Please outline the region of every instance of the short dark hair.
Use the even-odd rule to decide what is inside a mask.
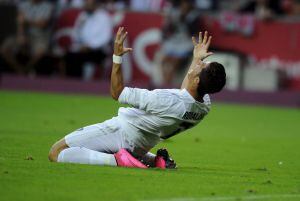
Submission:
[[[209,94],[216,93],[222,90],[222,89],[226,83],[226,74],[225,69],[223,65],[217,62],[212,62],[208,64],[208,66],[203,69],[202,70],[199,76],[200,80],[197,91],[199,92],[197,93],[203,95],[205,94]]]

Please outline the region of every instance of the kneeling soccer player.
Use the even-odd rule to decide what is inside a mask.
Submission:
[[[207,52],[212,38],[206,31],[202,40],[202,32],[199,33],[199,42],[193,36],[192,41],[194,45],[193,58],[192,62],[182,84],[181,89],[158,89],[151,91],[144,89],[124,87],[121,64],[122,60],[121,56],[126,53],[133,50],[122,46],[128,33],[124,31],[124,27],[119,27],[114,44],[113,64],[111,76],[111,96],[116,100],[124,104],[128,104],[133,107],[125,108],[121,107],[118,112],[118,116],[104,122],[81,128],[69,134],[54,144],[51,149],[49,155],[50,161],[56,162],[88,164],[118,166],[148,168],[147,167],[172,168],[176,166],[173,160],[170,159],[167,151],[164,149],[159,149],[156,156],[148,151],[161,141],[193,127],[199,123],[210,110],[210,99],[208,94],[219,92],[224,87],[226,80],[226,75],[224,67],[217,62],[205,63],[202,61],[213,53]]]

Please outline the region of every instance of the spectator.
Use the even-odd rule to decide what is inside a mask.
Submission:
[[[293,0],[293,4],[292,2],[293,6],[293,10],[292,14],[294,15],[298,15],[299,17],[300,13],[300,0]]]
[[[217,3],[219,2],[216,0],[195,0],[195,5],[198,9],[206,11],[209,11],[216,10],[218,6]]]
[[[130,2],[130,6],[131,10],[137,11],[141,11],[148,12],[146,11],[158,12],[164,10],[164,9],[167,5],[167,0],[131,0]]]
[[[300,0],[282,0],[282,7],[285,13],[289,15],[290,16],[296,16],[300,15]]]
[[[121,11],[127,9],[129,5],[129,0],[107,0],[106,3],[107,1],[106,6],[107,10],[114,11]]]
[[[84,0],[58,0],[56,1],[55,16],[59,16],[62,12],[64,10],[71,8],[80,8],[80,9],[84,7]]]
[[[170,14],[167,18],[167,22],[163,30],[164,38],[161,49],[162,57],[161,66],[164,78],[165,84],[171,84],[175,75],[176,71],[185,60],[187,60],[193,48],[191,40],[191,36],[197,33],[200,28],[199,17],[198,12],[193,9],[193,1],[189,0],[190,1],[181,0],[178,7],[173,7],[170,12]]]
[[[20,0],[0,0],[0,4],[8,4],[15,5],[20,3],[22,1]]]
[[[73,39],[74,42],[72,50],[65,55],[64,60],[66,63],[66,70],[68,75],[79,77],[83,75],[88,77],[89,80],[90,76],[86,75],[85,72],[90,72],[90,70],[94,69],[95,63],[99,67],[103,66],[103,62],[106,57],[106,50],[110,43],[112,38],[112,31],[113,27],[111,18],[109,14],[103,9],[99,5],[96,0],[86,0],[85,5],[85,9],[79,16],[76,21],[74,30]]]
[[[252,0],[245,5],[245,6],[240,9],[240,12],[252,13],[255,14],[258,18],[263,19],[269,19],[273,17],[274,15],[278,15],[283,14],[283,9],[282,11],[280,0]]]
[[[49,41],[49,23],[53,9],[52,4],[46,1],[40,0],[30,0],[21,2],[18,9],[17,20],[17,32],[16,36],[7,38],[4,42],[1,47],[1,53],[4,60],[9,68],[14,71],[18,73],[27,73],[33,70],[42,57],[45,55],[48,49]]]

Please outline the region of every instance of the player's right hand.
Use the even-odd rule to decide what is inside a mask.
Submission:
[[[194,59],[198,59],[202,60],[213,54],[212,52],[208,52],[208,48],[209,48],[211,42],[212,36],[209,36],[208,38],[208,32],[206,31],[205,30],[204,37],[202,37],[202,32],[199,32],[199,41],[197,42],[195,38],[196,37],[192,37],[192,40],[194,47],[193,53]]]
[[[124,46],[124,42],[127,36],[128,32],[124,32],[124,27],[119,27],[118,31],[117,32],[114,44],[114,54],[117,56],[121,56],[126,53],[132,51],[132,48],[125,48]]]

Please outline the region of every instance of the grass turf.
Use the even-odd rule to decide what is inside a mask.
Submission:
[[[83,126],[103,121],[117,114],[119,104],[106,97],[63,95],[0,91],[0,201],[25,200],[52,200],[86,200],[164,200],[171,199],[184,200],[190,198],[190,200],[245,200],[249,199],[268,200],[300,200],[300,110],[221,104],[214,104],[211,112],[204,121],[195,128],[177,136],[157,146],[166,146],[179,166],[177,170],[162,171],[154,169],[148,170],[93,166],[85,165],[52,163],[48,162],[47,156],[50,146],[57,140],[72,131]],[[276,197],[258,197],[267,195]],[[285,197],[281,194],[290,194]]]

